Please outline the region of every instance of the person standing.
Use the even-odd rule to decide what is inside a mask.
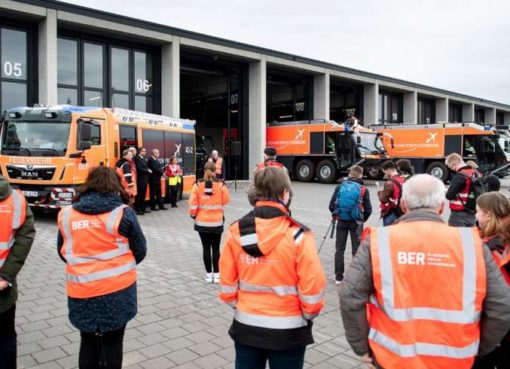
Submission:
[[[291,186],[289,177],[282,169],[269,167],[255,173],[253,190],[257,199],[254,209],[229,227],[220,261],[220,299],[235,309],[234,318],[229,333],[235,344],[235,369],[264,369],[268,360],[271,369],[302,369],[306,346],[314,342],[312,335],[312,321],[320,312],[324,304],[325,277],[317,252],[313,235],[309,228],[291,218],[287,205],[289,200]]]
[[[393,224],[403,213],[400,207],[400,201],[402,193],[402,187],[406,179],[398,173],[396,165],[391,161],[387,161],[381,167],[386,179],[387,179],[382,190],[378,190],[378,195],[380,202],[381,216],[383,220],[383,225],[386,226]]]
[[[219,154],[217,150],[212,150],[211,155],[211,156],[208,161],[213,162],[215,165],[215,172],[216,178],[221,179],[223,179],[223,170],[224,172],[223,158],[219,156]]]
[[[363,184],[363,168],[357,165],[350,167],[348,178],[336,187],[330,201],[329,208],[332,215],[337,222],[336,237],[335,270],[335,284],[341,284],[344,274],[344,256],[348,235],[350,234],[352,252],[353,258],[358,248],[361,235],[363,228],[363,223],[367,221],[372,212],[372,208],[369,191]]]
[[[274,167],[281,168],[285,170],[287,170],[287,168],[281,163],[277,161],[277,152],[275,148],[271,147],[266,147],[264,150],[264,161],[258,164],[257,165],[256,169],[261,170],[259,169],[263,169],[267,167]]]
[[[116,164],[116,169],[121,179],[121,182],[125,191],[129,197],[129,204],[132,205],[134,204],[135,196],[137,195],[136,176],[136,171],[132,153],[128,148],[122,152],[122,157]]]
[[[189,213],[195,222],[194,228],[199,234],[203,248],[203,259],[206,271],[205,281],[209,283],[218,283],[220,278],[219,271],[220,245],[224,224],[224,206],[228,204],[230,199],[228,188],[223,181],[216,179],[215,174],[216,166],[212,163],[206,163],[204,171],[204,178],[198,181],[193,185],[191,194],[189,200]]]
[[[507,282],[510,286],[510,258],[508,252],[508,247],[510,239],[506,239],[504,235],[510,232],[510,228],[505,231],[506,224],[510,219],[510,203],[506,197],[502,194],[497,192],[489,192],[478,196],[476,208],[476,217],[482,239],[485,244],[490,250],[496,263],[499,267]],[[475,361],[474,369],[502,369],[507,367],[510,362],[510,332],[508,332],[496,349],[484,356],[478,357]]]
[[[118,369],[122,368],[123,348],[123,338],[126,325],[137,313],[136,265],[144,259],[146,254],[146,241],[134,211],[123,203],[128,199],[115,172],[109,168],[101,166],[91,170],[85,183],[79,190],[76,202],[71,206],[63,208],[58,215],[58,236],[57,247],[59,255],[66,264],[68,303],[70,323],[79,330],[81,338],[79,356],[79,369],[95,369],[99,368]]]
[[[147,152],[144,147],[140,147],[136,156],[134,160],[136,168],[137,174],[137,194],[135,198],[135,210],[138,215],[142,215],[151,211],[146,209],[145,202],[147,191],[147,185],[149,180],[149,176],[151,172],[148,166],[148,162],[146,158]]]
[[[448,222],[450,226],[463,227],[472,227],[475,225],[476,199],[469,199],[472,184],[472,180],[480,176],[476,170],[467,165],[459,154],[451,153],[445,160],[445,164],[452,172],[452,176],[450,184],[446,193],[446,197],[450,202],[450,208],[451,212]]]
[[[0,214],[1,218],[0,227],[0,369],[15,369],[17,365],[17,335],[15,327],[15,314],[18,289],[16,278],[24,264],[29,253],[36,234],[33,215],[23,194],[19,191],[12,189],[5,177],[0,176]]]
[[[167,176],[168,180],[170,195],[170,199],[171,207],[174,208],[178,207],[177,204],[177,199],[182,183],[182,172],[181,168],[177,162],[177,157],[173,156],[170,160],[170,163],[166,166],[165,175]]]
[[[410,178],[414,175],[414,169],[409,159],[400,159],[396,161],[396,166],[398,173],[405,179],[403,180],[407,180]]]
[[[390,227],[372,228],[363,241],[347,273],[339,293],[342,318],[347,340],[356,354],[362,356],[362,361],[370,367],[390,369],[399,368],[436,369],[443,368],[470,369],[476,355],[485,355],[493,350],[510,328],[510,291],[496,265],[488,248],[483,248],[477,229],[449,227],[441,218],[444,208],[445,197],[444,184],[438,179],[427,174],[418,174],[404,184],[402,202],[405,215]]]
[[[150,205],[152,211],[165,210],[169,209],[164,205],[161,190],[161,179],[164,174],[164,168],[163,164],[159,161],[160,153],[158,149],[152,149],[152,156],[148,160],[148,166],[150,170],[149,175],[150,197]]]

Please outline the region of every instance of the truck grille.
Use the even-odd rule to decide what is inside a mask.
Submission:
[[[56,166],[48,166],[26,165],[7,165],[7,171],[9,178],[13,179],[34,180],[52,180],[55,172]]]

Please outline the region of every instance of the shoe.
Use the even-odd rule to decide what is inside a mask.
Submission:
[[[342,280],[335,280],[335,285],[337,285],[337,286],[342,284]]]
[[[145,213],[141,211],[136,211],[137,215],[144,215]]]
[[[205,278],[204,278],[207,283],[213,283],[213,273],[206,273]]]
[[[214,283],[218,284],[220,280],[220,273],[213,273],[213,283]]]
[[[159,211],[159,209],[154,207],[155,208],[151,208],[151,211]]]

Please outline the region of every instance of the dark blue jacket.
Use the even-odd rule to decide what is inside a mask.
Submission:
[[[81,332],[102,333],[118,329],[127,324],[137,314],[137,296],[136,283],[125,289],[108,295],[85,299],[68,298],[69,318],[72,324]],[[138,264],[146,257],[146,241],[134,211],[130,208],[125,208],[119,227],[119,233],[128,238],[130,248]],[[109,212],[122,204],[121,198],[113,194],[101,194],[93,192],[84,195],[72,206],[75,210],[87,214],[99,214]],[[57,244],[59,256],[65,261],[59,252],[63,245],[63,238],[59,231]]]

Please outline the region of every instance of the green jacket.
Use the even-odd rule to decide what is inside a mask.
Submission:
[[[0,292],[0,313],[4,312],[10,308],[16,302],[18,294],[17,289],[16,277],[24,264],[30,250],[36,234],[34,223],[34,217],[27,203],[25,222],[21,225],[16,234],[14,243],[6,260],[2,267],[0,267],[0,277],[13,285],[1,291]],[[4,201],[12,194],[12,189],[4,176],[0,176],[0,202]]]

